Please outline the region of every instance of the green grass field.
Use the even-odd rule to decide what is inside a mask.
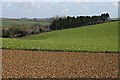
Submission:
[[[26,27],[30,27],[35,25],[35,24],[43,26],[49,25],[51,23],[47,22],[39,22],[28,19],[14,19],[16,20],[12,19],[8,19],[5,18],[1,19],[2,21],[1,20],[2,24],[3,29],[4,28],[8,27],[7,28],[15,26],[16,27],[25,26]]]
[[[54,31],[46,33],[42,33],[37,35],[33,35],[27,36],[21,39],[17,39],[3,38],[2,41],[2,48],[5,49],[14,49],[31,50],[37,50],[54,51],[64,51],[81,52],[118,52],[118,22],[106,22],[108,23],[96,24],[98,25],[93,25],[77,28],[75,28],[63,30]]]

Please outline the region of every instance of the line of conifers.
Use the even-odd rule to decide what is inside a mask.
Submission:
[[[96,24],[102,23],[108,21],[110,21],[110,15],[107,13],[103,13],[105,14],[101,14],[100,16],[90,16],[92,17],[88,16],[77,16],[76,19],[73,15],[73,17],[68,16],[64,18],[60,18],[56,20],[55,19],[51,25],[50,24],[50,29],[53,30],[59,30],[68,28],[72,28],[84,26]]]
[[[75,16],[71,17],[70,16],[64,17],[59,17],[54,19],[48,27],[46,27],[42,28],[38,26],[33,26],[35,27],[29,30],[25,30],[27,29],[20,28],[16,26],[8,29],[2,29],[2,37],[7,37],[5,38],[11,37],[9,38],[22,37],[28,35],[34,34],[38,34],[42,32],[48,32],[54,30],[58,30],[70,28],[80,27],[90,25],[97,24],[109,21],[111,21],[110,19],[110,15],[107,13],[103,13],[105,14],[102,14],[98,16],[81,16],[73,17]]]

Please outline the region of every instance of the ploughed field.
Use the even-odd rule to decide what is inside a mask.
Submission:
[[[37,51],[33,51],[15,50],[3,50],[2,53],[2,66],[3,70],[2,75],[3,78],[24,78],[61,78],[98,78],[114,78],[118,77],[118,54],[106,53],[94,53],[76,52],[55,52]]]
[[[27,50],[31,50],[54,51],[74,52],[110,52],[114,53],[118,52],[118,21],[114,22],[110,22],[98,24],[94,25],[86,26],[78,28],[67,29],[63,30],[54,31],[46,33],[41,33],[37,35],[31,35],[24,37],[20,39],[16,39],[4,38],[2,40],[2,48],[5,49],[10,49]]]

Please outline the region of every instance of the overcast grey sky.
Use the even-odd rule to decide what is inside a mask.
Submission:
[[[21,18],[25,17],[26,18],[32,18],[37,17],[35,18],[46,17],[50,17],[58,15],[59,16],[72,16],[89,15],[99,15],[99,14],[108,12],[112,18],[117,18],[118,16],[118,3],[116,2],[2,2],[2,17],[6,17]]]

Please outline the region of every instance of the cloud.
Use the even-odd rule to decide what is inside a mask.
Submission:
[[[67,12],[68,10],[66,7],[65,11]]]
[[[89,3],[85,2],[81,3],[83,2],[46,2],[48,3],[44,2],[34,2],[30,1],[32,2],[7,2],[3,3],[3,9],[4,9],[3,11],[4,15],[2,16],[10,17],[8,16],[15,17],[25,17],[23,16],[28,17],[46,17],[58,15],[60,16],[65,15],[74,15],[72,16],[79,15],[90,15],[97,14],[97,15],[104,11],[109,12],[114,15],[111,16],[115,16],[117,12],[116,13],[117,7],[115,7],[116,3],[109,3],[105,2],[107,3],[102,2],[104,3],[96,2],[97,3],[93,2],[95,3],[91,2],[92,3],[88,2]]]
[[[10,7],[10,4],[6,4],[6,7]]]
[[[118,2],[113,2],[112,4],[116,7],[118,7]]]
[[[0,2],[0,17],[2,17],[2,6]]]
[[[120,0],[0,0],[3,2],[118,2]]]

